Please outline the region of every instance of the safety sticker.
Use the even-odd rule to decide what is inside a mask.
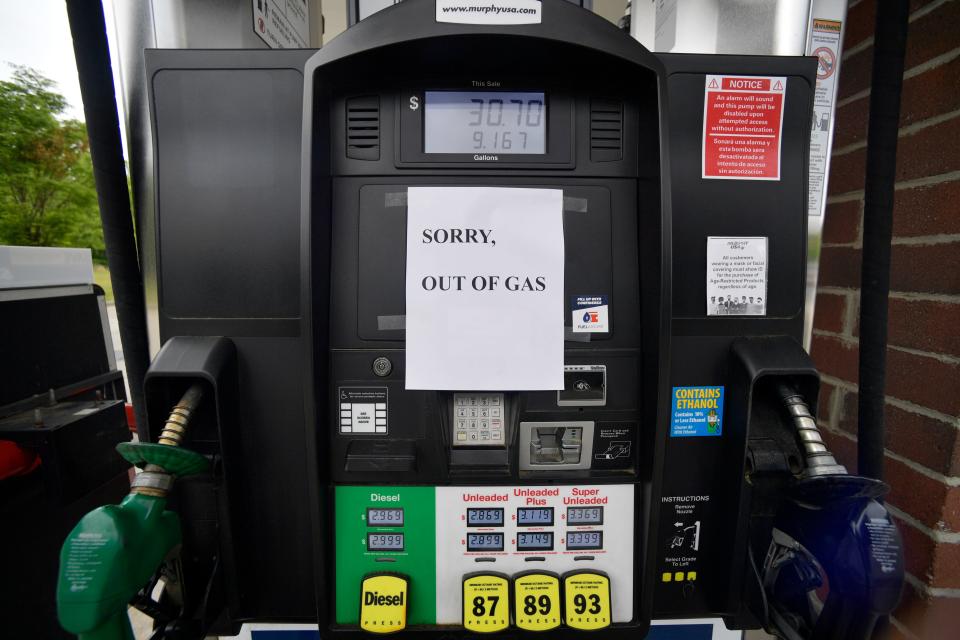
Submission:
[[[764,237],[707,237],[706,305],[708,316],[736,315],[741,316],[764,316],[767,311],[767,279],[768,239]]]
[[[339,396],[340,416],[339,429],[340,434],[388,434],[388,391],[386,387],[339,387]]]
[[[672,391],[672,412],[670,433],[671,437],[693,437],[716,436],[722,435],[723,410],[724,386],[694,386],[692,387],[674,387]]]
[[[607,296],[598,295],[594,296],[572,296],[572,314],[571,325],[573,333],[609,333],[609,306]]]
[[[702,178],[707,179],[779,180],[784,99],[787,79],[780,76],[731,76],[707,75],[705,79],[704,124],[702,150]]]

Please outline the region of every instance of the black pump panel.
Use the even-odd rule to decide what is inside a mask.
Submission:
[[[226,593],[224,630],[243,620],[316,620],[323,637],[366,635],[373,613],[360,614],[361,591],[384,571],[403,579],[379,583],[405,589],[404,627],[415,636],[462,637],[471,633],[462,596],[466,577],[490,571],[523,588],[531,570],[562,578],[592,572],[609,581],[609,619],[601,625],[603,637],[643,637],[653,617],[738,616],[728,595],[747,580],[741,485],[748,433],[721,410],[716,437],[672,437],[674,387],[721,388],[730,397],[730,346],[738,336],[802,336],[807,150],[815,62],[797,58],[655,55],[602,19],[564,0],[542,0],[540,23],[512,25],[437,23],[434,1],[408,0],[360,22],[319,51],[147,51],[157,178],[157,234],[144,240],[157,246],[161,337],[224,336],[236,347],[236,420],[215,434],[231,458],[218,488],[230,487],[230,508],[221,509],[220,561],[237,586]],[[563,190],[565,300],[588,293],[606,297],[610,317],[606,333],[576,333],[568,306],[555,320],[564,326],[565,389],[549,390],[406,390],[405,291],[407,190],[417,186],[549,187]],[[778,180],[705,180],[701,175],[706,81],[710,75],[786,77]],[[541,141],[531,132],[528,153],[465,149],[437,151],[424,121],[424,105],[442,92],[502,94],[547,113]],[[707,315],[707,237],[767,237],[766,314]],[[550,633],[573,637],[582,623],[568,614]],[[514,610],[509,633],[528,633]],[[191,502],[184,500],[180,516],[189,524]]]

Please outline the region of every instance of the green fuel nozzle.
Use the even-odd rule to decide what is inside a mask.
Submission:
[[[203,386],[196,384],[189,388],[172,410],[156,444],[127,442],[117,445],[118,452],[131,463],[143,469],[131,483],[131,491],[120,504],[100,507],[84,516],[66,538],[61,551],[57,598],[58,617],[64,629],[79,636],[81,640],[130,640],[134,638],[127,614],[127,605],[149,581],[161,564],[181,543],[180,521],[176,513],[166,510],[167,495],[176,478],[205,471],[210,465],[204,456],[180,447],[190,422],[203,396]]]

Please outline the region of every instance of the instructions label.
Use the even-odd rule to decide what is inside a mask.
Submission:
[[[710,502],[710,495],[675,495],[662,497],[661,512],[664,536],[661,549],[661,562],[658,581],[662,583],[684,583],[695,582],[699,579],[698,562],[701,547],[705,540],[702,523]]]
[[[339,433],[346,434],[366,433],[371,434],[388,434],[388,389],[384,387],[363,388],[359,387],[339,387],[340,420]]]
[[[708,316],[733,315],[766,315],[767,303],[767,271],[768,239],[764,237],[707,237],[706,307]]]
[[[609,308],[607,296],[573,296],[572,301],[572,314],[571,325],[573,333],[609,333]]]
[[[542,17],[540,0],[436,0],[436,22],[471,24],[510,25],[529,24],[540,24]]]
[[[555,390],[564,389],[564,267],[563,192],[559,189],[476,187],[412,187],[408,189],[406,284],[406,388],[434,390],[482,389],[487,390]]]
[[[694,386],[692,387],[674,387],[672,391],[672,409],[670,433],[670,437],[691,437],[718,436],[722,434],[724,386]]]
[[[838,67],[840,63],[839,52],[842,25],[840,21],[819,19],[815,18],[812,23],[811,37],[807,54],[818,57],[818,66],[814,100],[813,120],[811,126],[808,202],[808,215],[822,215],[826,188],[828,163],[832,137],[831,133],[834,110]]]
[[[702,177],[707,179],[780,180],[780,164],[783,110],[786,78],[775,76],[732,76],[706,75],[702,159]]]
[[[252,0],[253,12],[253,30],[271,48],[310,48],[309,9],[308,4],[302,0]]]

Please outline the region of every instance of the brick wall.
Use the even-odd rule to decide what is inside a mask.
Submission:
[[[889,504],[899,523],[906,545],[907,588],[893,621],[892,637],[932,640],[960,637],[960,0],[912,0],[898,149],[892,260],[886,400],[886,479],[892,486]],[[866,139],[876,2],[885,0],[854,0],[850,5],[838,96],[838,108],[811,354],[823,373],[824,386],[819,416],[825,436],[842,462],[854,470],[856,459],[859,294]]]

